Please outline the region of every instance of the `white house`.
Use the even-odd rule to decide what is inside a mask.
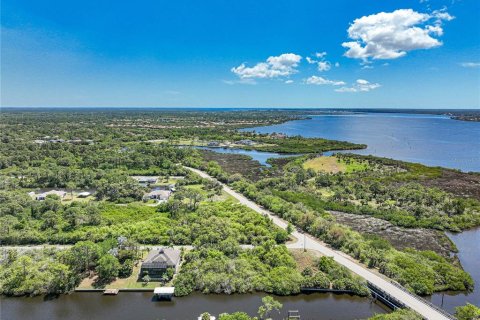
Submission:
[[[43,201],[41,200],[45,200],[48,195],[56,195],[60,197],[62,199],[66,196],[67,192],[63,191],[62,191],[53,190],[49,191],[36,195],[36,200]]]

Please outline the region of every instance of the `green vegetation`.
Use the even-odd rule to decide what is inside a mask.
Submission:
[[[294,159],[289,165],[285,166],[284,176],[280,178],[267,178],[254,183],[241,179],[230,183],[236,190],[300,228],[328,243],[333,247],[346,252],[370,267],[375,268],[398,282],[417,294],[426,295],[436,291],[451,290],[471,290],[473,286],[473,281],[469,275],[452,262],[431,251],[399,250],[394,249],[387,241],[379,238],[364,236],[344,226],[335,223],[330,215],[324,211],[324,203],[319,194],[315,197],[307,194],[307,190],[313,193],[313,188],[317,188],[318,176],[311,170],[305,170],[298,165],[302,163]],[[210,173],[227,182],[231,181],[217,164],[208,163],[205,168]],[[384,170],[391,172],[391,168]],[[347,177],[340,181],[346,181]],[[338,205],[335,201],[331,203]]]
[[[234,239],[228,239],[216,244],[206,244],[195,250],[188,252],[185,257],[185,261],[180,272],[174,281],[175,289],[175,294],[180,296],[188,294],[195,290],[205,293],[244,293],[256,291],[263,291],[283,295],[299,293],[303,278],[301,274],[295,269],[295,262],[284,246],[278,246],[272,241],[267,241],[252,249],[241,249]]]
[[[361,162],[356,160],[352,160],[343,158],[339,158],[335,156],[321,156],[307,160],[303,165],[303,168],[307,170],[312,169],[318,172],[319,171],[329,173],[333,173],[344,172],[349,173],[359,171],[364,171],[368,169],[368,162],[366,161]]]
[[[455,317],[456,316],[458,320],[476,320],[480,319],[480,308],[472,304],[468,303],[464,306],[458,307],[456,307]]]
[[[375,315],[375,316],[369,318],[369,320],[421,320],[424,318],[423,317],[414,311],[410,309],[398,309],[391,313]]]
[[[437,176],[441,169],[428,167],[417,164],[409,164],[387,159],[339,154],[337,156],[346,167],[351,166],[356,169],[361,162],[363,170],[353,170],[331,174],[309,170],[305,170],[301,167],[305,158],[299,158],[292,161],[285,167],[285,176],[280,179],[272,179],[256,183],[274,185],[273,192],[278,196],[290,202],[301,202],[316,211],[331,210],[357,214],[369,215],[389,221],[394,224],[404,227],[415,227],[432,228],[442,230],[458,231],[480,225],[480,201],[470,198],[459,197],[437,188],[428,187],[421,184],[422,179],[430,179]],[[293,179],[297,185],[288,186]]]
[[[123,237],[116,240],[107,240],[98,244],[88,241],[79,242],[69,249],[63,250],[47,249],[33,250],[20,254],[13,250],[8,251],[0,269],[0,294],[19,296],[24,295],[57,294],[71,291],[79,284],[81,280],[92,272],[96,271],[98,275],[96,285],[100,287],[118,276],[127,276],[133,267],[132,261],[137,260],[139,256],[139,249],[137,244]]]
[[[270,319],[273,314],[279,313],[283,306],[282,304],[270,296],[265,296],[267,297],[262,298],[262,304],[259,308],[257,313],[259,317],[251,317],[244,312],[236,312],[231,314],[225,313],[219,315],[219,320],[261,320],[266,319],[264,320]],[[204,313],[209,315],[207,319],[211,316],[207,313]]]
[[[362,296],[368,295],[368,291],[363,280],[353,275],[348,270],[331,259],[323,256],[315,262],[315,270],[306,269],[301,273],[297,270],[295,261],[284,245],[277,245],[271,240],[265,241],[251,249],[242,249],[233,238],[228,238],[222,241],[214,243],[206,240],[195,249],[187,253],[181,270],[174,282],[175,288],[175,294],[179,296],[186,295],[196,290],[205,293],[244,293],[256,291],[263,291],[280,295],[287,295],[299,293],[302,288],[332,289],[349,291]]]
[[[133,203],[128,205],[118,205],[107,202],[73,202],[66,204],[62,203],[60,199],[50,196],[44,201],[36,201],[17,193],[0,193],[4,197],[5,209],[12,207],[8,215],[6,210],[0,218],[0,228],[4,231],[0,233],[0,239],[3,244],[34,244],[47,243],[72,244],[78,241],[91,240],[97,242],[109,237],[127,236],[141,243],[166,243],[168,239],[167,230],[173,223],[166,214],[156,212],[156,208]]]
[[[280,139],[273,138],[269,135],[265,135],[255,134],[257,135],[248,134],[250,139],[261,144],[259,146],[243,147],[246,149],[252,149],[262,151],[284,153],[318,153],[333,150],[344,150],[361,149],[366,148],[366,145],[360,144],[356,144],[343,141],[328,140],[319,138],[305,138],[300,136],[296,136]],[[247,136],[247,133],[243,134]]]
[[[0,294],[18,296],[27,294],[31,295],[50,294],[57,294],[72,291],[79,281],[72,267],[66,264],[61,262],[58,252],[51,251],[37,252],[33,252],[24,255],[18,256],[16,251],[9,251],[0,271]]]

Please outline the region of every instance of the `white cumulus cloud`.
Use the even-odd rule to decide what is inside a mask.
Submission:
[[[290,53],[286,53],[278,56],[271,56],[264,62],[258,63],[252,67],[248,67],[243,63],[237,67],[234,67],[230,70],[242,79],[267,78],[271,78],[288,76],[299,71],[296,68],[300,62],[302,58],[301,56],[296,54]]]
[[[476,68],[480,67],[480,62],[463,62],[459,64],[463,67],[470,68]]]
[[[330,70],[332,65],[331,62],[326,60],[326,58],[327,52],[318,52],[314,54],[314,55],[316,59],[310,57],[306,57],[306,61],[310,64],[317,64],[317,66],[318,70],[322,72]]]
[[[308,78],[305,81],[306,84],[321,85],[331,85],[338,86],[347,84],[343,81],[331,80],[321,77],[317,76],[312,76]]]
[[[348,35],[353,41],[345,42],[341,45],[347,49],[345,56],[352,58],[356,58],[365,60],[370,58],[375,59],[395,59],[404,56],[408,51],[420,49],[428,49],[440,46],[443,43],[434,37],[443,35],[442,22],[454,19],[445,9],[434,11],[431,13],[420,13],[410,9],[400,9],[392,12],[382,12],[355,19],[348,29]]]
[[[329,61],[322,61],[318,62],[318,70],[321,71],[327,71],[331,69],[331,65]]]
[[[367,92],[377,88],[381,86],[380,84],[376,83],[372,83],[366,80],[362,79],[357,79],[355,83],[355,84],[350,87],[343,87],[336,89],[335,90],[335,91],[340,92]]]

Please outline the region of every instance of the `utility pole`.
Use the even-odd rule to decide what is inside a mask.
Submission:
[[[306,235],[307,234],[303,233],[304,237],[304,243],[303,241],[304,245],[304,252],[308,251],[306,249]]]

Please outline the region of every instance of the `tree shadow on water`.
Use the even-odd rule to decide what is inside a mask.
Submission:
[[[54,293],[50,293],[45,295],[44,294],[43,300],[46,301],[50,301],[58,299],[60,296],[60,294]]]

